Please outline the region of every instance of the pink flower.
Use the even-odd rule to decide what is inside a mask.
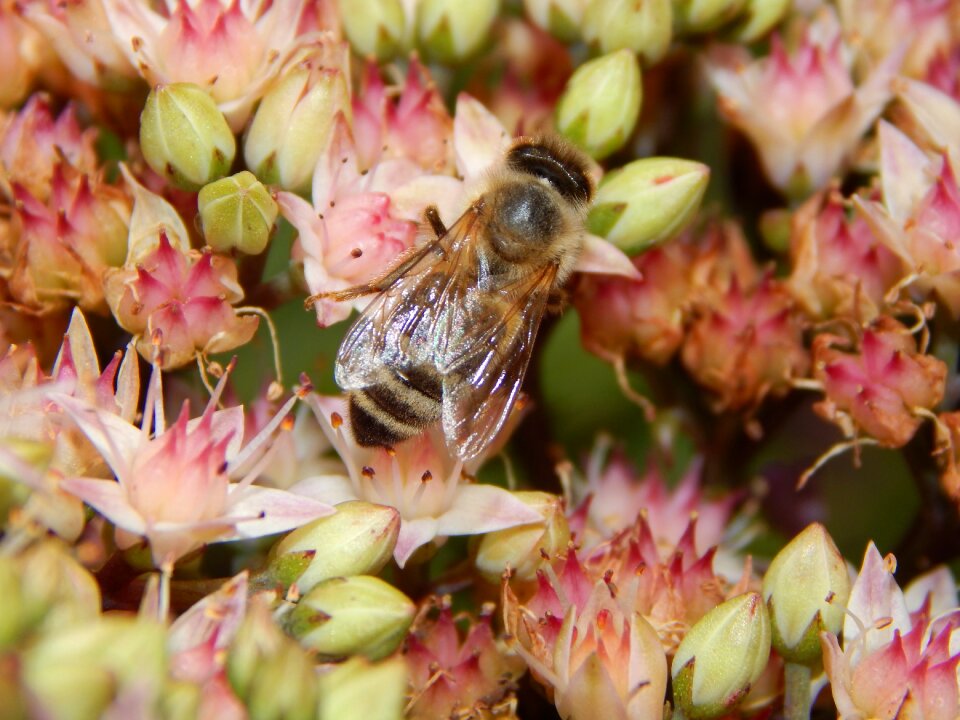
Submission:
[[[137,336],[136,345],[139,352],[152,362],[159,348],[161,366],[167,369],[179,367],[191,361],[199,354],[228,351],[250,341],[258,326],[259,318],[251,316],[241,316],[232,305],[242,298],[242,290],[237,282],[237,270],[233,260],[209,251],[184,253],[173,247],[165,230],[160,230],[158,248],[147,255],[134,267],[129,266],[112,271],[106,277],[105,289],[107,300],[116,319],[123,328]]]
[[[559,559],[546,571],[539,571],[536,592],[526,600],[518,597],[505,578],[502,598],[505,626],[513,641],[513,648],[526,662],[536,680],[541,683],[563,717],[599,717],[621,720],[637,720],[662,716],[665,697],[667,670],[666,656],[659,635],[640,613],[635,612],[608,576],[600,578],[586,572],[572,548],[564,559]]]
[[[429,598],[422,607],[406,641],[403,654],[411,675],[412,699],[406,715],[413,720],[429,720],[442,717],[467,717],[471,712],[481,717],[512,700],[512,680],[522,673],[522,665],[518,668],[516,659],[501,653],[493,633],[491,620],[492,604],[485,606],[479,618],[453,616],[448,596],[443,598]],[[466,634],[458,632],[458,620],[468,622]]]
[[[789,390],[791,379],[805,375],[810,361],[803,343],[803,323],[782,283],[766,274],[753,288],[743,289],[735,277],[727,291],[696,305],[682,351],[682,362],[696,381],[714,393],[713,405],[720,410],[748,410],[757,406],[768,394],[779,395]]]
[[[46,202],[50,196],[52,180],[57,166],[64,161],[82,173],[94,173],[99,168],[95,145],[98,133],[93,127],[82,131],[77,120],[75,107],[69,104],[55,119],[46,95],[34,94],[19,112],[11,116],[8,122],[0,127],[3,131],[0,140],[0,180],[18,184],[40,202]]]
[[[642,513],[658,547],[662,549],[665,557],[671,553],[686,532],[692,518],[697,517],[695,549],[700,553],[718,544],[723,538],[734,506],[739,499],[735,494],[712,500],[704,496],[700,481],[702,464],[698,459],[693,461],[677,485],[671,489],[655,463],[650,462],[643,473],[638,472],[619,449],[610,450],[611,440],[602,436],[596,442],[587,461],[585,481],[574,485],[574,496],[579,503],[570,515],[571,530],[575,532],[579,546],[586,552],[634,525]]]
[[[334,511],[329,505],[273,489],[252,485],[270,459],[262,452],[296,399],[291,397],[269,425],[243,447],[243,407],[215,410],[227,373],[200,419],[191,420],[187,402],[173,426],[165,427],[160,370],[155,369],[139,428],[87,403],[53,392],[49,399],[58,404],[95,446],[116,476],[116,481],[74,476],[62,482],[62,488],[87,502],[117,526],[117,544],[127,548],[145,536],[157,567],[167,566],[206,543],[253,537],[285,531]],[[240,474],[239,483],[231,480]]]
[[[879,131],[881,151],[881,180],[883,192],[883,202],[856,199],[856,206],[879,239],[901,259],[908,273],[909,287],[921,299],[933,294],[943,303],[954,318],[960,317],[960,249],[956,242],[960,227],[960,188],[957,183],[956,172],[946,153],[932,160],[902,133],[889,124],[881,122]]]
[[[447,173],[452,169],[452,137],[453,123],[441,96],[427,70],[414,54],[410,60],[404,85],[389,95],[376,63],[368,61],[360,90],[355,95],[353,103],[353,129],[357,142],[360,167],[372,168],[383,158],[408,158],[428,172]]]
[[[20,228],[10,285],[11,294],[22,304],[44,313],[75,303],[86,310],[105,313],[107,309],[102,278],[106,270],[121,266],[126,259],[128,226],[131,209],[130,199],[120,188],[105,184],[98,175],[81,174],[68,163],[55,164],[47,201],[42,201],[17,181],[13,185],[16,213]]]
[[[322,475],[306,479],[291,488],[291,492],[298,493],[335,505],[350,500],[363,500],[396,508],[401,515],[401,525],[393,557],[402,568],[417,549],[433,541],[440,545],[447,536],[479,534],[542,521],[541,515],[505,490],[495,486],[474,483],[466,474],[463,462],[448,450],[442,436],[428,432],[398,445],[391,450],[360,447],[354,441],[348,423],[347,403],[342,398],[311,395],[306,398],[335,450],[346,466],[347,475]],[[473,461],[479,465],[483,458]]]
[[[901,74],[912,77],[922,76],[938,49],[949,47],[954,40],[951,29],[951,3],[947,0],[841,0],[837,5],[845,35],[856,39],[852,46],[866,68],[875,67],[893,54],[904,53]]]
[[[943,398],[947,369],[941,360],[918,351],[916,341],[906,328],[889,316],[881,316],[862,332],[858,347],[849,351],[840,348],[849,343],[844,338],[822,333],[814,338],[812,352],[815,377],[822,383],[826,397],[814,406],[816,413],[840,426],[848,438],[862,431],[888,447],[901,447],[909,441],[923,420],[915,410],[934,408]]]
[[[100,476],[108,472],[99,453],[61,410],[47,398],[50,393],[62,393],[97,408],[120,422],[131,422],[136,414],[140,384],[136,356],[129,350],[125,353],[117,352],[101,373],[90,332],[81,311],[75,310],[50,377],[44,377],[33,353],[10,348],[0,359],[0,464],[17,469],[9,475],[16,478],[33,490],[26,506],[27,514],[63,537],[73,541],[83,529],[82,507],[77,499],[62,490],[61,481],[64,476],[80,474]],[[14,449],[23,442],[49,447],[48,464],[37,467],[21,459]]]
[[[790,195],[802,197],[826,185],[891,97],[890,83],[899,65],[900,55],[892,53],[856,88],[844,57],[847,52],[833,16],[824,12],[803,34],[797,47],[789,53],[776,33],[772,38],[770,55],[753,62],[745,47],[726,47],[713,49],[708,68],[711,79],[718,93],[721,112],[749,138],[759,153],[768,178],[779,189]]]
[[[151,86],[161,83],[191,82],[205,88],[216,102],[235,131],[242,128],[254,104],[287,61],[303,46],[318,37],[309,32],[324,29],[316,25],[305,28],[301,21],[321,22],[325,14],[308,12],[305,0],[274,3],[248,3],[235,0],[201,0],[194,2],[179,0],[168,4],[166,13],[136,0],[103,0],[105,13],[116,41],[130,62]]]
[[[171,654],[170,671],[174,679],[200,686],[200,705],[197,711],[197,718],[220,718],[242,720],[248,716],[245,708],[231,688],[225,672],[226,654],[247,609],[248,575],[246,570],[223,584],[221,588],[197,602],[175,620],[169,629],[167,646]]]
[[[918,587],[908,588],[907,595],[921,599],[918,607],[911,613],[906,598],[891,575],[896,560],[881,557],[874,545],[869,543],[860,573],[853,585],[848,608],[850,616],[845,623],[842,649],[836,635],[821,633],[825,667],[838,712],[843,717],[867,717],[882,720],[954,720],[960,710],[960,689],[957,682],[960,653],[955,650],[960,633],[960,610],[956,606],[955,583],[950,582],[948,610],[933,618],[931,611],[944,591],[938,589],[939,575],[933,574],[917,581]]]
[[[857,321],[871,321],[884,306],[886,294],[904,274],[901,260],[876,237],[862,216],[847,217],[845,202],[835,189],[811,197],[794,215],[791,239],[792,272],[787,284],[788,290],[808,314],[820,320],[845,315]]]

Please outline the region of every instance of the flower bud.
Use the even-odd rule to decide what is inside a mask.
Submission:
[[[672,24],[673,0],[593,0],[588,5],[584,15],[582,33],[585,40],[603,53],[626,49],[638,54],[646,65],[654,64],[666,54],[672,38]]]
[[[265,602],[255,601],[251,605],[230,647],[226,662],[227,677],[233,690],[244,703],[252,718],[283,718],[287,720],[308,720],[315,717],[318,689],[314,663],[307,652],[284,634],[274,621]]]
[[[95,621],[72,625],[45,635],[23,653],[22,675],[25,686],[43,712],[44,717],[69,718],[100,717],[103,711],[114,698],[126,692],[158,691],[166,677],[167,663],[165,644],[165,630],[160,624],[125,615],[101,616]]]
[[[413,620],[416,608],[409,598],[384,581],[372,576],[357,576],[346,578],[334,578],[319,584],[303,597],[287,617],[287,630],[304,645],[316,651],[321,658],[337,659],[356,654],[364,655],[373,661],[385,657],[398,647]]]
[[[470,57],[479,50],[487,38],[492,25],[499,11],[499,0],[475,0],[465,3],[460,0],[420,0],[417,4],[417,33],[418,45],[429,60],[445,63],[458,63]]]
[[[144,157],[152,169],[165,177],[176,186],[193,191],[227,173],[233,161],[236,149],[235,138],[224,117],[212,98],[202,88],[190,83],[176,83],[168,85],[157,85],[149,94],[141,116],[140,141]]]
[[[636,56],[628,50],[620,50],[584,63],[572,75],[557,106],[557,126],[562,133],[596,159],[601,159],[623,146],[633,131],[639,116],[642,94],[640,69]]]
[[[562,41],[571,43],[577,41],[580,37],[582,22],[586,0],[524,0],[524,6],[527,16],[537,25]]]
[[[252,255],[260,254],[266,247],[278,214],[278,207],[271,194],[257,178],[247,170],[206,185],[199,191],[198,206],[205,241],[217,252],[228,252],[233,249]]]
[[[265,95],[258,108],[244,140],[244,156],[246,164],[265,183],[278,185],[285,190],[302,193],[309,191],[318,157],[328,146],[335,116],[342,111],[349,121],[350,101],[346,77],[340,67],[326,67],[319,57],[311,57],[295,65],[284,73]]]
[[[764,37],[776,25],[783,19],[792,4],[788,0],[746,0],[741,12],[741,18],[734,27],[732,31],[733,39],[741,43],[752,43]]]
[[[714,30],[736,18],[745,4],[745,0],[676,0],[674,6],[674,27],[679,35],[706,33]]]
[[[694,624],[678,647],[672,666],[674,700],[688,718],[702,719],[718,717],[729,713],[746,696],[751,686],[761,675],[769,659],[771,634],[769,617],[759,593],[749,592],[726,601],[710,611]]]
[[[771,619],[773,646],[786,661],[809,666],[819,662],[822,656],[819,634],[824,631],[838,635],[843,623],[845,606],[850,595],[851,585],[845,561],[825,528],[820,523],[812,523],[787,544],[773,559],[764,577],[762,593]]]
[[[339,0],[338,5],[345,33],[356,53],[363,56],[373,56],[380,61],[390,60],[405,49],[408,30],[403,6],[400,0]]]
[[[631,256],[669,239],[687,224],[698,210],[709,179],[709,167],[697,162],[669,157],[654,157],[635,161],[605,176],[599,187],[588,217],[588,226],[591,232],[604,237]]]
[[[564,513],[563,502],[558,496],[546,492],[523,491],[512,494],[543,517],[543,522],[518,526],[486,534],[479,543],[476,559],[477,568],[488,581],[498,584],[504,571],[508,566],[513,572],[513,578],[522,581],[529,581],[534,579],[545,558],[554,557],[566,548],[570,539],[570,530]]]
[[[353,501],[339,504],[335,514],[314,521],[295,530],[279,541],[272,551],[268,571],[275,581],[286,587],[295,583],[301,594],[307,593],[320,582],[337,577],[376,574],[391,559],[399,532],[400,516],[396,508],[359,501]],[[302,564],[297,562],[301,557],[307,560]]]
[[[355,717],[367,720],[400,720],[404,715],[403,709],[405,704],[408,678],[406,665],[401,657],[396,657],[374,664],[358,656],[338,665],[319,678],[320,690],[319,720],[338,720],[342,718]]]

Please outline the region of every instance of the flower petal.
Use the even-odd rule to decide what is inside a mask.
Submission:
[[[615,245],[596,235],[587,232],[584,238],[584,245],[575,267],[576,272],[615,275],[637,280],[642,280],[642,276],[627,255]]]
[[[865,654],[889,644],[897,630],[904,634],[910,630],[911,622],[904,597],[890,570],[874,544],[870,542],[866,551],[862,568],[852,587],[848,605],[848,612],[843,629],[844,647],[849,648],[854,639],[860,635],[860,629],[852,617],[856,617],[868,629],[877,621],[889,619],[882,628],[870,629],[864,638]]]
[[[67,478],[60,482],[60,488],[78,497],[102,514],[115,525],[137,535],[143,535],[146,531],[146,523],[137,511],[130,505],[125,492],[117,481],[91,478]]]
[[[437,531],[438,523],[437,519],[432,517],[424,517],[411,520],[402,520],[394,553],[394,557],[399,567],[403,568],[406,562],[417,549],[433,539],[438,535]]]
[[[119,479],[123,483],[134,454],[143,441],[142,431],[117,416],[60,393],[50,393],[49,399],[63,409],[95,447]]]
[[[503,152],[510,143],[510,136],[498,119],[481,103],[466,93],[459,93],[457,100],[454,119],[454,147],[457,171],[463,178],[476,178],[502,157]]]
[[[333,514],[335,510],[332,506],[326,503],[282,490],[252,486],[235,490],[236,486],[232,486],[229,500],[230,514],[234,517],[249,517],[253,519],[236,522],[236,533],[217,540],[229,540],[237,537],[244,538],[258,537],[286,531],[304,524],[318,518]]]
[[[319,475],[306,478],[298,482],[290,488],[289,492],[333,505],[352,500],[358,499],[349,478],[344,475]]]
[[[542,516],[505,489],[493,485],[479,484],[460,484],[451,508],[438,519],[437,532],[441,535],[467,535],[484,533],[516,526],[544,521]]]

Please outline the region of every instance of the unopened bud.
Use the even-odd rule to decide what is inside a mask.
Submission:
[[[730,713],[747,694],[752,684],[760,677],[769,659],[771,634],[769,618],[760,593],[750,592],[731,599],[712,609],[692,626],[677,649],[672,666],[674,700],[687,717],[697,719],[715,718]]]
[[[303,597],[287,617],[287,630],[305,646],[316,651],[322,659],[339,659],[352,655],[363,655],[372,660],[380,659],[392,653],[399,645],[411,624],[415,613],[415,606],[408,597],[384,581],[372,576],[357,576],[345,578],[334,578],[319,584]]]
[[[198,190],[204,185],[225,175],[230,169],[236,150],[235,138],[223,115],[212,98],[202,88],[190,83],[175,83],[168,85],[158,85],[149,94],[141,116],[140,143],[144,157],[151,168],[177,186],[187,190]]]
[[[286,190],[303,193],[309,191],[317,160],[328,145],[336,114],[341,113],[349,119],[350,101],[346,78],[341,68],[324,66],[321,57],[310,57],[288,69],[267,92],[259,106],[244,140],[244,157],[246,163],[263,182],[277,185]]]
[[[232,688],[248,709],[251,718],[284,718],[290,720],[308,720],[316,717],[316,709],[318,688],[314,662],[305,650],[284,634],[274,621],[266,603],[255,598],[237,632],[227,656],[226,666],[227,676]]]
[[[607,175],[601,183],[588,217],[589,231],[606,238],[631,256],[670,239],[690,221],[699,207],[709,179],[709,168],[701,163],[675,158],[655,157],[635,161]]]
[[[539,513],[543,518],[543,522],[524,525],[488,533],[483,537],[478,546],[476,564],[479,571],[489,582],[498,583],[505,569],[510,567],[514,578],[520,581],[532,581],[541,566],[567,547],[570,539],[570,533],[561,498],[546,492],[527,491],[515,492],[514,496]]]
[[[678,34],[683,35],[706,33],[716,29],[735,19],[743,7],[746,0],[675,0],[674,9],[674,26]]]
[[[741,16],[731,32],[732,38],[741,43],[752,43],[767,35],[784,17],[791,6],[790,0],[747,0],[741,12]]]
[[[577,41],[580,37],[583,17],[587,0],[524,0],[524,6],[527,15],[534,23],[560,40],[568,43]]]
[[[400,516],[395,508],[359,501],[352,501],[338,505],[335,514],[314,521],[295,530],[278,542],[271,553],[269,571],[276,581],[287,588],[295,582],[300,593],[305,594],[320,582],[337,577],[377,574],[391,558],[399,534]],[[307,558],[302,564],[297,563],[297,558]]]
[[[123,692],[159,690],[167,674],[167,663],[164,626],[129,615],[99,616],[95,621],[72,625],[44,635],[23,653],[22,678],[28,691],[42,710],[39,716],[61,718],[100,717],[110,702]]]
[[[372,56],[381,61],[389,60],[407,49],[408,28],[403,6],[400,0],[339,0],[338,5],[345,33],[356,53],[362,56]]]
[[[623,146],[633,131],[639,116],[642,94],[640,69],[636,56],[628,50],[620,50],[587,62],[580,66],[571,77],[557,107],[556,117],[558,129],[568,138],[596,159],[601,159]]]
[[[773,647],[787,661],[808,666],[819,662],[822,656],[819,636],[823,630],[837,635],[842,628],[845,607],[850,595],[851,584],[845,561],[825,528],[820,523],[812,523],[787,544],[773,559],[763,579],[763,595],[771,618]]]
[[[670,46],[672,35],[673,0],[596,0],[592,0],[587,7],[583,23],[583,36],[585,41],[597,47],[603,53],[626,49],[638,54],[645,64],[652,65],[662,58]]]
[[[199,191],[198,206],[205,241],[217,252],[228,252],[233,249],[252,255],[260,254],[267,246],[278,212],[278,206],[271,194],[257,178],[247,170],[206,185]]]
[[[320,705],[319,720],[336,720],[353,717],[369,720],[399,720],[403,717],[408,679],[407,666],[401,657],[395,657],[375,664],[356,656],[334,667],[320,678]]]
[[[457,63],[467,59],[479,51],[488,36],[493,23],[499,11],[499,0],[474,0],[465,3],[460,0],[420,0],[417,4],[417,33],[418,45],[428,59],[445,63]]]

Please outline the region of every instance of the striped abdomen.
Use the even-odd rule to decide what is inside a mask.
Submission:
[[[378,380],[367,387],[349,394],[349,409],[353,434],[357,443],[363,446],[389,447],[420,433],[424,428],[441,418],[442,379],[434,368],[429,367],[398,369],[383,365],[380,369]]]

